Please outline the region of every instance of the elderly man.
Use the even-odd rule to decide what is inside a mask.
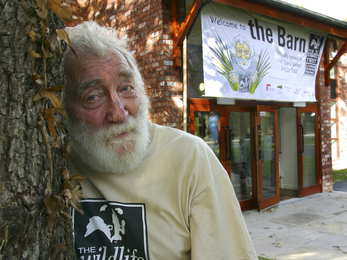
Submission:
[[[199,138],[176,129],[155,125],[147,120],[149,102],[144,89],[144,85],[134,59],[128,49],[126,41],[117,37],[117,32],[110,28],[101,27],[93,22],[86,22],[68,30],[71,40],[78,55],[78,59],[71,52],[66,55],[66,108],[71,141],[70,171],[74,174],[81,174],[88,177],[81,183],[87,199],[81,201],[84,213],[73,212],[75,248],[80,259],[135,259],[139,260],[148,259],[156,260],[169,259],[257,259],[256,255],[231,184],[226,172],[209,147]]]

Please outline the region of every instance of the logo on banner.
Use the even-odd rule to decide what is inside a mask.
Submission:
[[[147,231],[145,215],[145,208],[144,204],[128,204],[113,202],[108,202],[104,200],[83,200],[81,202],[84,213],[83,215],[75,211],[73,213],[74,234],[75,246],[79,259],[107,259],[118,260],[133,259],[142,260],[149,259],[148,254],[148,250]]]
[[[305,74],[315,76],[317,65],[320,59],[320,50],[324,41],[325,37],[319,34],[312,32],[310,32],[309,49],[307,53],[306,61]]]
[[[215,55],[213,65],[216,67],[217,71],[227,79],[233,91],[237,91],[243,93],[250,92],[252,95],[264,77],[268,74],[268,70],[271,69],[267,51],[261,51],[260,54],[251,51],[251,46],[248,40],[243,35],[239,35],[234,38],[232,43],[230,46],[220,38],[219,34],[216,34],[215,46],[210,48]]]

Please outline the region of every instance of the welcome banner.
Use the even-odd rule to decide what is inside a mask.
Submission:
[[[288,101],[299,101],[312,102],[316,101],[315,92],[315,80],[326,38],[326,34],[301,26],[278,20],[250,12],[216,3],[212,3],[203,9],[201,15],[203,46],[203,59],[205,92],[206,96],[237,98],[242,99]]]

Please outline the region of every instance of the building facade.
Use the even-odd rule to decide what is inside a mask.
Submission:
[[[139,1],[103,0],[65,0],[65,4],[73,13],[73,18],[66,26],[72,26],[83,21],[90,20],[115,28],[129,38],[130,48],[136,59],[144,80],[151,103],[149,118],[154,123],[175,127],[199,136],[205,140],[215,152],[228,172],[243,210],[254,208],[263,209],[271,206],[286,198],[306,196],[315,193],[331,191],[333,187],[332,172],[333,168],[347,168],[346,134],[346,80],[347,53],[345,55],[347,35],[347,23],[313,13],[307,10],[277,1],[267,0],[252,1],[244,0],[220,0],[216,1],[168,0]],[[298,26],[298,31],[315,31],[324,34],[324,43],[319,54],[320,61],[315,68],[315,78],[312,85],[314,100],[308,101],[282,100],[255,98],[251,95],[230,98],[218,95],[206,95],[207,79],[206,61],[203,57],[203,36],[201,16],[215,6],[222,9],[256,18],[248,27],[253,29],[254,38],[264,29],[265,38],[269,43],[273,37],[267,27],[256,24],[259,19],[270,19],[274,26]],[[273,90],[286,98],[281,85]],[[225,20],[228,26],[237,26]],[[270,70],[267,74],[275,76]],[[287,43],[286,47],[295,48]]]

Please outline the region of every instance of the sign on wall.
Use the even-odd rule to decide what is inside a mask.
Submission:
[[[202,10],[201,16],[203,43],[203,57],[205,92],[206,96],[238,98],[242,99],[288,101],[302,101],[311,102],[316,101],[315,92],[315,80],[326,38],[326,34],[306,27],[293,24],[213,2]]]

